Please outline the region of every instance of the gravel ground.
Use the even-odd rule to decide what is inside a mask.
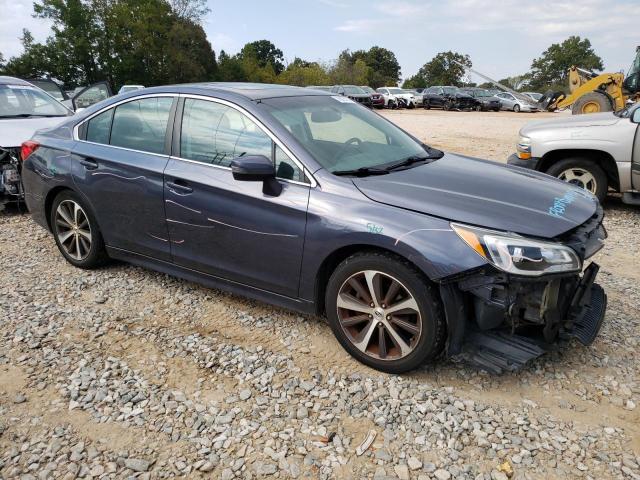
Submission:
[[[351,360],[336,342],[324,322],[124,264],[115,264],[95,272],[77,270],[63,261],[51,237],[26,216],[0,213],[0,406],[0,478],[163,478],[181,476],[222,478],[450,479],[565,478],[640,478],[640,384],[639,380],[640,274],[635,254],[640,233],[639,211],[623,205],[614,197],[606,203],[607,248],[596,256],[602,267],[600,279],[609,296],[609,307],[601,335],[592,347],[577,346],[545,356],[518,373],[493,376],[445,360],[404,376],[383,375]],[[521,124],[544,115],[407,111],[385,113],[393,120],[440,148],[501,160],[510,152]],[[371,430],[377,434],[370,448],[360,457],[354,451]]]

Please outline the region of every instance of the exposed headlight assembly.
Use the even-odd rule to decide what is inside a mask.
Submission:
[[[528,276],[538,276],[546,274],[580,271],[582,267],[581,261],[575,251],[569,247],[557,243],[540,241],[502,232],[488,230],[452,223],[451,227],[458,235],[464,241],[480,255],[490,263],[499,269],[512,274]]]

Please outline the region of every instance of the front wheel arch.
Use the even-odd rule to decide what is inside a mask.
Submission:
[[[537,169],[546,174],[553,164],[569,158],[581,157],[597,163],[607,176],[608,183],[609,187],[618,192],[620,191],[620,182],[617,164],[612,155],[607,152],[601,150],[581,149],[565,149],[561,150],[555,150],[545,153],[542,157]]]

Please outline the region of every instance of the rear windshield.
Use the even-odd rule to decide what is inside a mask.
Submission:
[[[15,118],[67,116],[72,114],[69,110],[46,93],[36,87],[24,85],[12,85],[2,84],[0,87],[0,118]]]

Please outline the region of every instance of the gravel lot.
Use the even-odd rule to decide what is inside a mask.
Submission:
[[[223,478],[398,478],[402,479],[611,478],[640,478],[640,382],[639,378],[640,276],[636,255],[640,233],[640,212],[613,198],[606,202],[606,225],[610,235],[606,249],[596,256],[602,267],[600,278],[609,296],[609,307],[601,335],[590,349],[578,345],[543,357],[520,373],[492,376],[446,361],[403,376],[383,375],[354,362],[339,346],[321,319],[306,317],[121,263],[93,272],[75,269],[62,260],[51,237],[24,215],[0,213],[0,478],[162,478],[182,476]],[[513,148],[519,128],[530,119],[544,118],[550,114],[468,113],[415,111],[385,112],[388,117],[436,147],[503,161]],[[370,430],[377,432],[373,445],[360,457],[354,451]]]

